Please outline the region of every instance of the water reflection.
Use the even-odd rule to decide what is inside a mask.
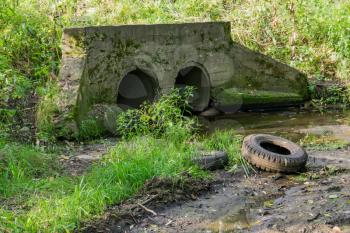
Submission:
[[[300,129],[311,128],[318,126],[333,125],[348,125],[350,120],[350,111],[336,111],[320,113],[321,112],[307,111],[301,111],[297,109],[293,109],[288,111],[262,112],[241,112],[229,115],[225,115],[209,119],[206,123],[209,133],[213,132],[217,129],[225,130],[226,129],[234,129],[239,133],[245,135],[255,133],[267,133],[282,136],[295,141],[305,136],[306,132],[304,132]]]

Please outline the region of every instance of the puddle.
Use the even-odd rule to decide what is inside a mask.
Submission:
[[[306,111],[302,111],[298,109],[292,109],[288,111],[254,112],[239,112],[234,114],[221,116],[209,119],[206,123],[209,133],[213,132],[217,129],[234,129],[239,133],[245,135],[256,133],[266,133],[278,135],[289,139],[293,141],[298,141],[307,134],[331,134],[335,132],[335,136],[341,139],[349,139],[350,135],[350,127],[346,126],[350,123],[350,111],[336,111],[320,113],[321,112]]]
[[[231,211],[224,216],[210,223],[203,227],[203,228],[206,232],[219,233],[226,233],[233,232],[237,230],[241,230],[245,229],[248,230],[253,226],[259,223],[259,221],[250,213],[250,209],[248,208],[239,208],[241,209],[236,209]]]

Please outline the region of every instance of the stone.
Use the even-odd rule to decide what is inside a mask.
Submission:
[[[116,135],[118,134],[117,129],[117,118],[119,114],[124,111],[117,105],[115,104],[97,104],[93,106],[92,106],[90,111],[89,111],[87,115],[87,119],[94,119],[99,127],[112,134]]]
[[[21,133],[25,134],[30,132],[30,128],[25,126],[23,127],[19,130],[19,133]]]
[[[100,158],[87,154],[80,154],[82,155],[78,155],[74,158],[81,160],[94,161],[99,159]]]
[[[219,112],[216,108],[212,107],[200,113],[200,116],[207,117],[212,117],[216,116],[220,114],[220,110]]]

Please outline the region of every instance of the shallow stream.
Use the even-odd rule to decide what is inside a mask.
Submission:
[[[297,142],[308,133],[315,134],[335,134],[336,137],[343,139],[348,139],[350,136],[350,129],[348,126],[350,122],[350,110],[344,111],[336,110],[324,112],[322,113],[318,111],[308,111],[296,109],[289,109],[284,111],[256,112],[239,112],[234,114],[221,116],[208,119],[205,122],[209,132],[213,132],[217,129],[225,130],[226,129],[234,129],[239,133],[244,135],[260,133],[264,133],[273,134],[287,138],[293,141]]]

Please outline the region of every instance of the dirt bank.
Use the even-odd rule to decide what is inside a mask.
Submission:
[[[104,217],[89,224],[88,232],[117,232],[234,232],[340,232],[350,232],[350,164],[346,160],[350,151],[342,149],[330,152],[318,151],[309,151],[311,159],[309,161],[307,171],[301,174],[287,175],[259,172],[245,179],[242,171],[234,174],[223,171],[216,172],[210,186],[201,186],[198,182],[191,185],[171,185],[173,192],[166,193],[167,197],[159,201],[158,197],[147,202],[147,198],[153,198],[147,192],[117,207],[110,209]],[[137,210],[130,208],[136,203],[146,203]],[[180,193],[179,197],[187,198],[172,198],[176,192]],[[331,165],[326,165],[329,158],[333,158]],[[161,187],[165,190],[169,188],[169,184]],[[119,215],[126,212],[128,216]]]

